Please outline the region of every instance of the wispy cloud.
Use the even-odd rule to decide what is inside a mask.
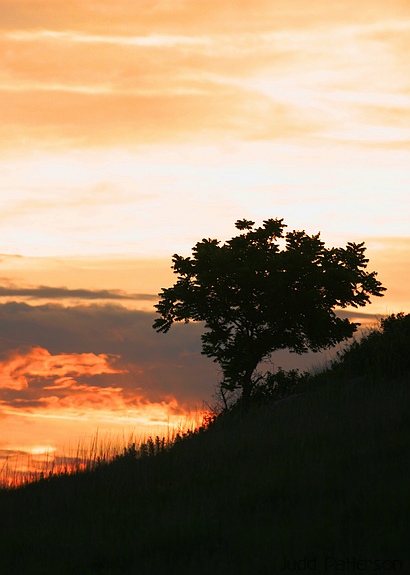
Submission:
[[[59,300],[67,299],[90,300],[139,300],[154,301],[158,300],[158,294],[131,294],[127,293],[122,290],[105,290],[71,289],[64,287],[36,286],[37,287],[21,287],[13,285],[0,286],[0,298],[5,297],[36,299]]]
[[[284,10],[276,3],[261,2],[260,12],[245,2],[238,2],[229,11],[208,0],[206,14],[219,12],[219,16],[229,16],[240,26],[247,24],[246,33],[225,25],[223,31],[214,21],[206,31],[201,27],[194,34],[190,27],[180,33],[175,28],[175,11],[181,15],[180,27],[198,16],[198,7],[192,8],[187,2],[172,10],[158,2],[155,9],[139,10],[138,19],[162,17],[155,28],[130,34],[113,26],[110,31],[87,31],[74,27],[63,30],[57,26],[26,29],[16,21],[16,29],[5,31],[0,37],[0,49],[4,66],[0,79],[2,108],[9,110],[3,129],[8,132],[8,146],[41,140],[58,142],[62,146],[135,144],[198,139],[208,141],[214,136],[248,140],[292,138],[327,135],[337,140],[355,140],[357,133],[350,130],[346,120],[361,124],[360,102],[367,98],[377,107],[401,98],[401,110],[408,110],[408,87],[402,72],[409,26],[390,6],[388,13],[397,17],[387,21],[383,10],[375,11],[373,19],[360,21],[360,12],[355,8],[353,20],[336,2],[325,11],[319,3],[313,2],[311,11],[303,6],[304,27],[292,25],[291,14],[295,15],[296,5]],[[88,17],[107,17],[112,10],[108,6],[103,13],[94,5]],[[389,127],[389,114],[377,118],[381,127]],[[277,25],[277,16],[289,18],[287,27]],[[365,139],[372,140],[374,135],[369,128]],[[345,131],[343,137],[338,137],[338,129]],[[266,26],[271,16],[274,27]],[[112,11],[119,18],[122,9]],[[404,137],[397,134],[399,145]],[[50,8],[48,15],[59,11]],[[399,36],[403,41],[397,49]]]
[[[373,19],[384,18],[394,12],[400,19],[409,14],[409,6],[405,0],[391,0],[388,4],[380,3],[375,6],[373,0],[364,0],[358,4],[355,0],[346,0],[342,3],[337,0],[328,0],[325,5],[319,0],[307,3],[302,0],[290,0],[286,3],[269,0],[234,0],[223,5],[217,0],[201,0],[194,2],[183,0],[160,0],[153,2],[149,0],[143,0],[137,4],[131,0],[120,0],[114,3],[107,0],[85,2],[74,0],[70,3],[70,10],[60,3],[53,0],[41,0],[41,3],[30,0],[2,0],[0,7],[2,11],[1,25],[3,29],[32,29],[75,30],[85,33],[101,33],[142,34],[161,34],[172,31],[173,34],[196,34],[206,31],[224,31],[228,30],[239,33],[248,30],[281,30],[285,27],[296,28],[330,24],[334,22],[355,22],[366,23]]]
[[[59,31],[45,30],[27,31],[23,30],[4,33],[4,38],[8,40],[20,42],[46,41],[71,42],[90,44],[109,44],[125,46],[172,47],[181,46],[202,46],[211,44],[210,38],[205,36],[189,36],[167,35],[159,35],[153,34],[141,36],[133,36],[125,35],[119,36],[91,34],[86,34],[73,31]]]

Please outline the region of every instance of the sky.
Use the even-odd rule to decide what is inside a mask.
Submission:
[[[228,0],[116,0],[0,0],[0,468],[6,456],[59,449],[96,433],[121,433],[175,424],[210,403],[220,374],[216,365],[200,354],[200,325],[176,326],[165,336],[151,329],[159,290],[172,284],[171,255],[190,255],[192,246],[203,238],[229,239],[236,232],[234,222],[245,217],[261,224],[265,218],[283,218],[289,228],[320,234],[327,247],[345,245],[347,241],[366,242],[370,271],[375,270],[388,292],[355,316],[365,325],[374,325],[378,316],[410,310],[410,155],[410,79],[407,72],[410,43],[410,5],[408,0],[310,0]],[[285,367],[310,368],[320,359],[281,355],[272,361]]]

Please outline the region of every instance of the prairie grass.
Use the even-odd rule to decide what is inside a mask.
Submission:
[[[71,475],[94,470],[96,467],[106,465],[118,457],[136,458],[155,455],[169,448],[176,442],[189,435],[203,425],[209,417],[208,412],[197,413],[182,419],[177,425],[156,427],[157,435],[132,432],[126,439],[124,435],[113,435],[108,433],[101,437],[98,431],[90,439],[81,438],[74,448],[68,447],[58,451],[54,447],[45,448],[40,452],[32,452],[23,450],[11,451],[11,455],[5,458],[0,468],[0,489],[14,489],[36,481],[40,481],[58,475]]]
[[[279,573],[285,558],[324,557],[399,560],[403,566],[408,565],[408,511],[410,507],[408,447],[410,443],[410,390],[408,377],[395,381],[344,384],[331,382],[290,401],[260,407],[244,418],[237,415],[223,418],[203,432],[194,433],[153,457],[133,457],[132,450],[108,464],[74,475],[53,476],[20,489],[0,491],[0,558],[7,574],[26,575],[55,572],[62,575],[75,574],[218,574]]]
[[[410,572],[410,555],[408,521],[410,506],[410,372],[394,378],[384,374],[343,379],[340,369],[328,369],[303,393],[287,400],[260,405],[245,416],[236,410],[219,418],[205,429],[188,434],[167,449],[153,445],[140,451],[132,444],[110,462],[75,474],[55,475],[17,489],[0,491],[0,557],[2,572],[8,575],[135,575],[267,575],[291,572],[283,567],[285,561],[315,561],[313,569],[297,569],[302,572],[327,573],[357,573]]]

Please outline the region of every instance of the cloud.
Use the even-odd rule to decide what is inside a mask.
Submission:
[[[283,65],[297,61],[301,41],[298,35],[284,36],[280,33],[262,34],[249,32],[245,35],[191,36],[140,36],[84,35],[72,32],[66,33],[41,32],[0,34],[0,53],[4,62],[3,72],[0,78],[3,89],[17,92],[23,90],[63,91],[97,95],[124,94],[147,96],[192,94],[205,95],[215,87],[212,76],[240,78],[255,74],[269,66],[272,71],[283,71]],[[309,40],[303,36],[307,46]]]
[[[65,307],[55,304],[38,305],[11,302],[0,305],[0,427],[1,431],[0,458],[9,456],[10,467],[24,468],[24,453],[31,453],[32,446],[45,445],[58,446],[66,455],[74,447],[78,454],[78,443],[95,436],[96,430],[109,436],[108,443],[123,446],[127,436],[133,435],[138,442],[143,434],[165,434],[192,421],[192,413],[197,413],[195,423],[199,424],[198,411],[215,403],[214,392],[221,375],[218,366],[201,354],[202,324],[175,325],[168,334],[158,334],[151,328],[155,313],[131,310],[119,305],[80,305]],[[279,367],[304,369],[323,364],[333,356],[335,350],[320,354],[307,354],[300,356],[283,351],[275,353],[267,369]],[[374,322],[374,316],[348,311],[342,315],[353,321]]]
[[[0,298],[5,297],[20,297],[32,299],[42,299],[55,300],[70,299],[93,300],[138,300],[157,301],[159,296],[152,294],[129,294],[121,290],[105,290],[71,289],[64,287],[36,286],[37,287],[20,287],[12,285],[0,286]]]
[[[2,392],[10,400],[38,400],[42,397],[68,395],[75,391],[85,392],[83,388],[71,389],[73,380],[79,385],[96,386],[102,388],[122,388],[121,394],[128,402],[137,397],[145,401],[156,402],[174,398],[183,403],[200,402],[212,393],[216,377],[215,365],[200,354],[201,346],[200,340],[201,326],[194,324],[187,326],[176,325],[169,337],[158,334],[151,327],[156,314],[127,309],[123,306],[90,304],[67,307],[52,304],[32,306],[22,303],[9,302],[0,306],[0,358],[9,378],[10,389]],[[90,360],[95,369],[105,367],[100,373],[85,372],[81,358]],[[43,350],[39,357],[39,366],[29,379],[27,373],[38,364],[32,362],[38,348]],[[51,386],[47,373],[61,385],[60,389]],[[61,364],[61,373],[55,373],[56,365]],[[50,372],[43,368],[48,361],[50,365]],[[76,360],[80,371],[75,371]],[[19,394],[11,393],[17,389]]]
[[[151,144],[161,142],[182,141],[193,138],[199,141],[209,141],[217,135],[245,139],[288,138],[318,131],[322,124],[303,120],[302,116],[295,113],[291,106],[272,102],[270,98],[249,90],[213,84],[206,93],[188,94],[183,88],[179,94],[156,93],[152,94],[136,93],[91,93],[71,92],[63,87],[59,90],[36,90],[29,86],[18,92],[3,90],[0,95],[0,107],[9,111],[5,118],[0,131],[7,140],[7,147],[34,144],[38,139],[49,144],[54,141],[60,146],[97,146],[143,144]]]
[[[301,0],[286,2],[237,0],[226,4],[210,0],[172,2],[150,1],[136,5],[126,0],[117,3],[75,2],[69,11],[51,0],[34,3],[28,0],[4,1],[3,31],[0,35],[0,55],[3,65],[0,80],[0,107],[8,110],[1,127],[7,147],[57,144],[63,148],[78,146],[136,145],[180,141],[214,141],[215,137],[249,140],[313,137],[328,131],[331,138],[342,141],[356,138],[357,132],[343,134],[352,118],[360,120],[360,111],[347,102],[332,100],[336,83],[349,93],[364,89],[376,95],[388,85],[394,93],[408,84],[402,73],[407,31],[404,18],[410,11],[404,1],[396,0],[375,10],[370,1],[344,3],[315,1],[307,4]],[[395,114],[380,110],[386,126],[395,121]],[[397,145],[402,145],[403,135],[397,134]]]
[[[359,5],[355,0],[326,0],[314,0],[308,3],[302,0],[290,0],[283,2],[268,0],[234,0],[222,4],[217,0],[140,0],[137,4],[132,0],[119,0],[115,3],[108,0],[71,1],[69,10],[65,4],[51,0],[2,0],[0,6],[2,12],[1,25],[3,29],[25,29],[80,30],[84,32],[132,34],[136,33],[146,34],[170,32],[177,34],[230,31],[240,33],[250,28],[254,30],[266,30],[324,25],[334,22],[365,22],[394,13],[401,19],[410,13],[407,0],[390,0],[388,4],[379,3],[375,8],[373,0],[362,0]]]
[[[113,374],[121,373],[121,370],[112,368],[109,364],[110,357],[105,354],[97,355],[92,353],[70,354],[62,354],[52,355],[47,350],[40,347],[34,347],[27,352],[9,357],[4,361],[0,362],[0,388],[7,388],[21,390],[28,388],[29,380],[40,378],[45,380],[54,379],[55,385],[50,388],[44,386],[44,389],[61,389],[72,388],[75,382],[74,377],[99,375],[104,373]]]
[[[287,138],[315,132],[321,127],[320,118],[307,120],[285,98],[277,101],[252,88],[252,78],[260,72],[277,80],[282,76],[287,64],[292,64],[288,72],[293,75],[293,66],[300,59],[300,44],[288,45],[289,39],[279,34],[267,34],[252,28],[245,34],[213,33],[177,36],[172,29],[173,11],[168,11],[168,24],[171,29],[167,35],[156,34],[135,36],[88,34],[68,29],[63,32],[41,29],[28,32],[17,31],[6,34],[0,40],[0,52],[4,65],[1,80],[0,106],[9,111],[2,129],[8,134],[7,146],[26,144],[40,139],[44,142],[58,141],[62,144],[88,145],[143,144],[196,138],[209,140],[216,135],[236,136],[245,139]],[[248,86],[231,81],[250,77]],[[238,7],[239,12],[249,13],[249,7],[245,3]],[[253,7],[250,12],[265,24]],[[219,8],[211,2],[211,12]],[[265,10],[270,5],[263,1]],[[189,3],[182,7],[188,11]]]
[[[30,298],[30,303],[45,303],[45,301],[35,301],[35,296],[43,297],[63,304],[96,303],[99,297],[104,298],[98,302],[122,303],[128,307],[153,310],[153,305],[159,298],[153,294],[158,294],[162,286],[170,285],[174,278],[170,265],[170,257],[158,259],[116,257],[62,257],[28,257],[0,254],[0,286],[4,287],[2,304],[6,298],[21,301]],[[7,288],[37,290],[28,296],[23,296],[17,290],[15,295],[11,295]],[[113,282],[123,289],[112,289]]]
[[[218,368],[211,360],[201,355],[201,335],[203,328],[201,324],[175,325],[169,334],[157,334],[152,328],[155,313],[130,310],[121,306],[99,305],[64,307],[52,304],[32,306],[22,303],[0,304],[0,368],[2,375],[2,399],[15,407],[27,408],[31,406],[65,406],[82,402],[109,405],[107,398],[111,397],[113,409],[117,405],[138,405],[141,401],[156,402],[176,400],[180,405],[209,399],[218,380]],[[288,367],[306,365],[307,358],[281,352],[275,358],[275,364]],[[342,316],[359,321],[374,320],[374,316],[358,312],[343,312]]]
[[[101,166],[97,175],[91,166],[77,166],[74,173],[70,167],[68,158],[60,159],[54,157],[52,166],[49,162],[46,176],[41,165],[41,159],[37,157],[30,167],[30,187],[27,186],[27,177],[25,173],[19,176],[14,173],[4,174],[4,184],[10,192],[10,198],[2,207],[0,219],[3,225],[9,221],[13,222],[24,216],[28,222],[35,214],[39,217],[45,216],[54,219],[56,210],[78,215],[69,226],[72,230],[78,230],[80,221],[89,220],[101,211],[112,210],[125,211],[131,207],[155,198],[154,194],[139,193],[132,189],[126,189],[124,185],[125,177],[120,182],[112,180],[100,181],[105,175]],[[57,220],[57,225],[61,226],[63,220],[60,215]],[[130,188],[136,184],[128,182]],[[59,194],[55,194],[58,186]],[[108,177],[113,178],[112,174]]]

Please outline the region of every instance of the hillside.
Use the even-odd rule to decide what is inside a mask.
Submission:
[[[163,575],[231,575],[266,574],[294,572],[337,573],[409,572],[408,534],[410,457],[410,376],[405,372],[389,377],[379,365],[379,378],[372,372],[353,378],[338,365],[327,371],[309,391],[289,401],[270,403],[254,409],[246,417],[235,415],[222,417],[205,431],[195,434],[156,456],[139,459],[124,457],[93,472],[72,476],[55,477],[14,491],[0,491],[0,572],[9,575],[121,575]]]

